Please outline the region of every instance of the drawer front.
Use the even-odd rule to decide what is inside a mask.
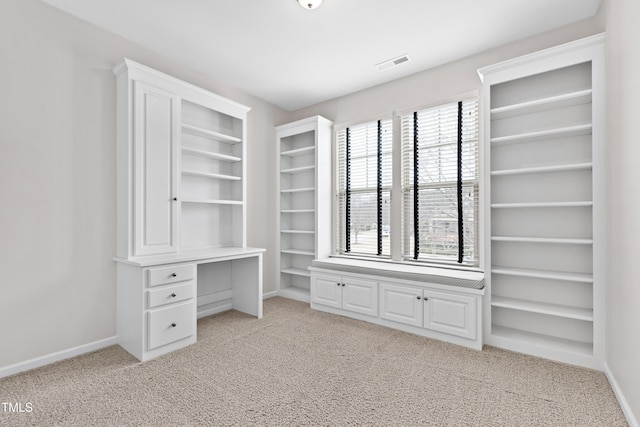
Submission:
[[[158,347],[192,336],[195,332],[195,316],[194,301],[188,302],[148,311],[147,314],[148,339],[148,350],[152,350]]]
[[[191,280],[194,278],[194,265],[181,265],[179,266],[173,266],[153,268],[148,268],[148,285],[149,287]]]
[[[182,284],[160,288],[147,291],[148,303],[148,308],[152,308],[164,305],[192,299],[194,294],[194,281]]]

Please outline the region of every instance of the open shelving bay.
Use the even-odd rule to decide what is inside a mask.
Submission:
[[[602,140],[602,39],[598,36],[478,70],[484,83],[486,192],[485,207],[485,274],[488,291],[485,328],[488,344],[578,365],[599,368],[603,358],[602,250],[600,229],[603,225],[601,184],[603,171]]]
[[[180,176],[179,213],[182,223],[190,225],[182,232],[180,246],[188,250],[211,247],[244,246],[244,229],[243,218],[245,186],[244,177],[244,148],[243,139],[245,121],[182,98],[180,106],[179,166]]]
[[[330,211],[326,205],[317,203],[319,195],[328,196],[330,189],[330,162],[331,122],[319,116],[309,118],[276,127],[277,134],[279,199],[278,207],[279,215],[279,295],[309,303],[310,275],[308,268],[314,258],[328,255],[330,250]]]

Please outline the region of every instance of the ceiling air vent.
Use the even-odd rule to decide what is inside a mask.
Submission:
[[[410,57],[406,54],[403,55],[386,61],[385,61],[376,65],[379,71],[383,71],[394,67],[407,62],[410,61]]]

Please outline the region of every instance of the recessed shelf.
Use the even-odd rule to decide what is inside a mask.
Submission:
[[[311,166],[307,166],[292,168],[281,170],[281,173],[290,173],[288,174],[302,173],[314,170],[316,166],[312,165],[309,165]]]
[[[281,270],[281,273],[289,274],[294,275],[308,277],[310,277],[310,272],[307,270],[300,269],[294,268],[285,268]]]
[[[510,275],[511,276],[525,277],[554,280],[589,283],[593,283],[593,274],[575,273],[571,273],[543,270],[526,269],[503,267],[494,267],[490,270],[492,274]]]
[[[543,98],[506,106],[491,109],[491,119],[496,120],[550,110],[590,103],[592,98],[592,89],[588,89],[544,98]]]
[[[238,162],[242,160],[240,157],[233,156],[204,150],[187,147],[181,147],[183,154],[188,154],[212,159],[225,161],[230,162]]]
[[[589,343],[565,339],[519,330],[497,325],[492,325],[491,329],[491,334],[497,337],[520,342],[535,346],[577,354],[581,356],[593,356],[593,344]]]
[[[540,140],[554,138],[584,135],[590,134],[592,130],[592,125],[591,123],[585,124],[537,131],[491,138],[491,143],[494,145],[523,142],[530,140]]]
[[[493,294],[491,302],[492,306],[547,315],[571,319],[587,321],[593,321],[593,309],[583,308],[533,301],[510,298],[494,295]]]
[[[239,181],[243,178],[237,176],[220,174],[204,172],[189,170],[183,170],[182,173],[183,175],[187,175],[203,177],[215,179],[235,181]]]
[[[315,254],[313,251],[296,249],[281,249],[281,253],[297,255],[311,256],[315,256]]]
[[[315,209],[291,209],[287,210],[281,210],[281,213],[289,214],[308,213],[314,213],[315,211]]]
[[[499,203],[491,204],[491,208],[498,209],[507,209],[512,208],[516,209],[521,208],[553,208],[576,207],[593,207],[593,201],[577,201],[575,202],[547,202],[525,203]]]
[[[237,143],[242,142],[242,139],[229,135],[224,134],[206,129],[200,127],[182,123],[182,130],[193,135],[199,136],[218,141],[232,143]]]
[[[537,237],[515,236],[492,236],[491,239],[492,241],[501,242],[524,243],[544,243],[559,244],[582,245],[593,245],[593,239],[560,238],[543,238]]]
[[[519,175],[544,173],[559,172],[564,172],[586,170],[591,170],[594,165],[590,162],[585,163],[569,164],[547,166],[533,167],[521,168],[505,170],[501,170],[491,171],[491,176]]]
[[[285,189],[281,189],[281,193],[290,193],[307,192],[311,192],[315,191],[315,188],[314,187],[310,187],[308,188],[301,188]]]
[[[294,157],[313,153],[315,150],[315,146],[308,146],[310,147],[305,147],[281,152],[282,157],[283,156]]]
[[[214,199],[194,199],[186,198],[181,200],[182,203],[192,203],[211,204],[234,205],[241,205],[244,203],[241,201],[236,200]]]
[[[281,230],[281,233],[294,234],[315,234],[315,231],[311,230]]]

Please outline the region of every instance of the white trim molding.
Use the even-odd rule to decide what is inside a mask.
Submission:
[[[0,367],[0,378],[3,378],[50,364],[84,354],[112,346],[117,344],[117,336],[112,337],[71,348],[35,358],[4,367]]]
[[[625,416],[630,427],[640,427],[638,420],[633,413],[631,408],[623,393],[618,384],[607,362],[605,360],[604,365],[604,371],[605,375],[609,382],[612,389]]]

